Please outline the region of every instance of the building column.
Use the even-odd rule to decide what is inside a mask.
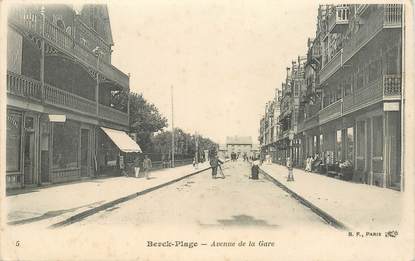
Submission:
[[[383,135],[384,139],[383,148],[383,173],[382,184],[383,188],[384,188],[388,187],[388,183],[390,171],[389,166],[390,160],[389,156],[390,148],[389,142],[390,144],[390,138],[388,122],[389,118],[389,113],[385,110],[382,124],[383,122]]]

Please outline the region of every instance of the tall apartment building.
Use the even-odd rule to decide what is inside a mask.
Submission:
[[[95,171],[100,171],[115,165],[120,150],[126,151],[137,146],[125,133],[129,128],[128,103],[129,77],[111,64],[111,58],[113,42],[108,11],[105,5],[92,5],[74,6],[61,4],[59,5],[24,5],[12,6],[9,11],[8,23],[7,46],[7,152],[6,182],[7,188],[15,188],[74,180],[95,175]]]
[[[388,4],[384,5],[321,5],[318,11],[316,35],[308,43],[308,51],[303,67],[303,88],[300,88],[299,101],[296,101],[295,89],[286,87],[294,87],[292,74],[286,77],[291,79],[291,86],[286,81],[282,90],[280,124],[283,139],[290,131],[295,134],[292,145],[287,141],[276,144],[281,152],[290,144],[295,163],[299,166],[303,166],[306,156],[318,154],[324,159],[324,163],[331,164],[338,162],[351,161],[354,170],[353,179],[359,182],[398,189],[402,187],[401,167],[402,67],[402,5]],[[297,67],[293,64],[293,71]],[[298,107],[298,116],[295,112]]]

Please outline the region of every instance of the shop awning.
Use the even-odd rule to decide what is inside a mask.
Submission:
[[[139,146],[128,134],[123,131],[116,130],[108,128],[102,127],[101,128],[108,136],[121,151],[126,152],[142,152],[140,147]]]

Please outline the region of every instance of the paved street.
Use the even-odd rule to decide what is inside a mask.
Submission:
[[[226,179],[212,179],[208,171],[116,206],[96,214],[73,226],[81,225],[86,227],[90,224],[115,225],[128,225],[143,226],[155,224],[184,225],[195,225],[206,228],[237,227],[254,227],[272,229],[287,228],[293,226],[300,226],[311,225],[315,228],[319,227],[332,229],[316,215],[269,181],[263,179],[257,180],[248,179],[250,168],[248,163],[239,161],[227,163],[223,169],[226,175]]]

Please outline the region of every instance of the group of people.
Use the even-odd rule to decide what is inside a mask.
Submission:
[[[238,155],[234,152],[232,152],[231,155],[231,159],[232,161],[236,161],[238,159]]]
[[[319,163],[320,165],[321,161],[318,153],[316,153],[313,157],[309,155],[307,156],[306,161],[306,165],[305,170],[306,172],[310,172],[314,170]]]
[[[148,155],[145,155],[141,165],[141,160],[139,155],[138,154],[134,161],[133,165],[134,167],[134,171],[135,177],[139,177],[140,166],[142,165],[142,169],[146,178],[146,179],[150,179],[150,171],[152,168],[152,162]]]

